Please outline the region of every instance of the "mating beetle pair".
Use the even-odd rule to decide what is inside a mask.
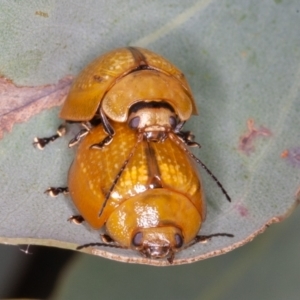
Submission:
[[[73,146],[80,141],[76,156],[70,168],[67,189],[55,188],[48,189],[49,194],[56,194],[63,191],[68,191],[81,216],[76,220],[84,220],[95,229],[105,226],[106,232],[103,243],[93,243],[81,246],[79,248],[95,245],[116,247],[137,250],[144,256],[151,258],[166,258],[172,263],[175,253],[200,241],[216,236],[232,236],[231,234],[219,233],[208,236],[197,236],[201,226],[205,219],[206,212],[202,185],[194,162],[199,163],[214,179],[230,202],[229,196],[220,183],[204,164],[189,151],[188,146],[200,146],[194,140],[194,136],[189,132],[182,131],[183,124],[197,111],[191,90],[181,71],[161,56],[142,48],[129,47],[114,50],[98,58],[85,68],[75,80],[60,113],[60,117],[70,122],[81,122],[84,127],[69,144]],[[35,144],[41,147],[54,138],[36,139]]]

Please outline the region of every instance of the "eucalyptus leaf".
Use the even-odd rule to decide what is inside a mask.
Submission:
[[[168,58],[186,74],[197,101],[200,117],[193,117],[184,128],[193,131],[202,148],[194,152],[217,176],[234,200],[229,204],[214,181],[202,170],[208,215],[200,234],[225,232],[234,234],[234,238],[215,238],[205,244],[198,244],[179,253],[173,264],[186,263],[227,252],[251,240],[269,224],[281,220],[289,214],[299,200],[300,168],[300,98],[299,94],[300,78],[300,41],[299,37],[300,17],[298,1],[228,1],[209,0],[195,1],[131,1],[125,4],[120,0],[109,1],[54,1],[41,2],[2,1],[0,5],[0,73],[9,78],[17,85],[35,86],[55,83],[68,75],[75,75],[87,63],[99,55],[113,48],[131,45],[146,47]],[[32,148],[33,137],[52,135],[61,122],[58,118],[59,107],[41,113],[24,123],[15,125],[11,133],[6,133],[0,144],[0,180],[1,192],[0,234],[2,243],[21,244],[36,244],[75,249],[77,245],[99,241],[99,232],[92,230],[87,226],[76,226],[65,221],[69,216],[77,213],[68,197],[50,198],[42,192],[50,186],[66,186],[68,169],[75,154],[74,149],[67,149],[68,140],[77,132],[72,129],[65,138],[56,141],[42,151]],[[160,265],[169,264],[163,261],[149,261],[128,250],[106,248],[98,250],[96,254],[123,261]],[[0,108],[8,105],[4,99],[0,99]]]

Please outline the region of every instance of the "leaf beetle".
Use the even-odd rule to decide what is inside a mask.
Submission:
[[[85,68],[74,81],[60,114],[61,118],[71,122],[81,122],[84,127],[68,145],[73,146],[80,141],[75,158],[70,168],[68,178],[68,187],[60,188],[51,187],[46,192],[53,196],[68,192],[81,215],[70,218],[78,222],[85,220],[91,227],[98,229],[105,227],[107,233],[103,235],[103,243],[92,243],[81,246],[77,249],[98,245],[137,250],[144,256],[151,259],[166,258],[172,264],[176,252],[215,236],[233,236],[232,234],[218,233],[206,236],[197,235],[206,215],[203,190],[195,162],[201,165],[215,181],[230,202],[230,197],[219,181],[205,165],[189,151],[188,146],[200,146],[189,131],[183,131],[182,127],[192,114],[197,114],[195,102],[190,88],[182,72],[164,58],[148,50],[135,47],[127,47],[114,50],[101,56]],[[58,134],[50,138],[35,139],[34,145],[43,146],[63,134],[63,129],[59,129]]]
[[[190,118],[192,114],[197,114],[197,108],[189,85],[181,71],[162,56],[146,49],[135,47],[128,47],[113,50],[97,58],[84,68],[75,79],[72,85],[60,112],[60,117],[68,122],[80,122],[84,127],[68,145],[73,146],[83,138],[92,126],[101,122],[106,131],[107,135],[97,146],[101,147],[110,143],[116,133],[110,122],[128,122],[134,127],[148,127],[148,131],[153,131],[152,129],[163,131],[166,125],[175,126],[176,122],[178,132],[186,121]],[[42,149],[48,143],[63,135],[64,131],[59,129],[56,136],[42,139],[36,138],[35,145]]]

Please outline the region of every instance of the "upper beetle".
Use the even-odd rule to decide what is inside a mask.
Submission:
[[[135,47],[128,47],[113,50],[92,61],[74,80],[60,113],[60,117],[70,122],[79,122],[85,127],[70,142],[68,146],[72,146],[79,142],[81,138],[85,136],[94,125],[102,123],[107,136],[96,145],[100,148],[110,143],[115,133],[112,122],[122,123],[127,122],[131,128],[146,133],[151,140],[162,141],[165,137],[167,131],[173,131],[190,146],[199,145],[193,141],[193,136],[188,132],[181,131],[183,125],[192,115],[198,113],[192,93],[183,73],[176,67],[163,57],[146,49]],[[65,133],[65,127],[60,127],[55,135],[49,138],[35,138],[34,144],[42,149],[47,144]]]
[[[111,121],[120,122],[129,122],[131,127],[137,128],[148,127],[148,131],[164,131],[166,127],[182,124],[193,114],[197,114],[197,110],[192,93],[183,73],[166,59],[159,55],[146,49],[134,47],[116,49],[105,54],[90,63],[75,79],[60,113],[60,117],[68,121],[87,123],[100,119],[108,136],[99,147],[110,142],[114,134],[114,129],[111,125]],[[86,132],[79,135],[74,141],[78,141]]]

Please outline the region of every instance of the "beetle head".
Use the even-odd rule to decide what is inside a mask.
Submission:
[[[131,107],[129,112],[128,123],[131,128],[145,132],[164,132],[169,131],[175,129],[178,123],[178,118],[174,110],[171,105],[166,102],[162,101],[152,101],[148,102],[146,101],[142,101],[135,104]]]
[[[176,227],[172,226],[162,226],[164,227],[148,228],[140,228],[133,234],[132,243],[132,248],[140,252],[144,256],[148,258],[155,258],[153,259],[162,258],[168,258],[169,262],[172,263],[174,257],[174,253],[180,250],[184,243],[184,242],[181,230]]]

